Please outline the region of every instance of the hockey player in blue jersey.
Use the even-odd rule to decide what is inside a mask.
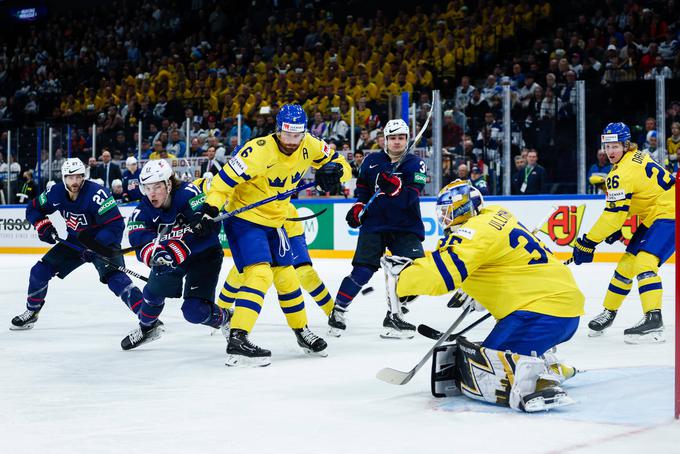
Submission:
[[[353,268],[349,276],[344,278],[338,291],[335,305],[328,321],[330,335],[339,336],[346,328],[346,311],[354,298],[380,266],[380,260],[387,247],[393,254],[414,259],[425,256],[423,248],[424,230],[420,212],[419,197],[426,181],[426,165],[419,157],[407,153],[409,127],[402,119],[394,119],[387,122],[383,131],[385,138],[385,149],[368,155],[361,164],[355,194],[358,200],[347,213],[346,219],[350,227],[360,228],[356,250],[352,262]],[[405,321],[401,314],[391,313],[389,309],[383,323],[383,338],[410,338],[414,336],[415,326]],[[369,204],[371,197],[376,191],[380,194]]]
[[[180,181],[175,177],[169,164],[164,159],[147,161],[141,172],[140,181],[145,196],[128,220],[128,227],[130,244],[137,249],[137,258],[153,270],[143,291],[144,298],[139,315],[139,326],[121,341],[121,348],[128,350],[156,339],[163,333],[163,327],[157,320],[164,306],[165,298],[183,298],[182,311],[185,319],[190,323],[207,325],[216,328],[225,328],[231,317],[231,312],[214,304],[216,288],[223,258],[223,251],[216,231],[201,237],[196,237],[187,222],[195,212],[200,211],[206,196],[192,184]]]
[[[127,201],[136,202],[142,199],[142,194],[140,188],[139,176],[141,171],[138,167],[138,162],[136,158],[132,157],[128,157],[126,161],[126,170],[123,175],[123,192],[127,197]]]
[[[100,280],[135,313],[140,310],[142,302],[142,294],[126,274],[116,269],[116,266],[124,267],[123,256],[112,257],[107,264],[79,242],[78,235],[85,235],[105,247],[119,248],[124,230],[124,221],[111,194],[102,186],[90,181],[85,181],[85,166],[78,158],[70,158],[65,161],[61,169],[63,183],[56,183],[29,204],[26,209],[26,219],[36,227],[40,240],[54,245],[33,267],[30,273],[26,311],[12,319],[10,329],[15,330],[25,330],[33,327],[44,304],[50,279],[56,276],[62,279],[86,262],[92,262],[99,273]],[[58,242],[58,233],[47,215],[58,211],[66,222],[68,236],[65,242]]]

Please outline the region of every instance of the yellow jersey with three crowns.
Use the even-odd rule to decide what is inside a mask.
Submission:
[[[397,286],[397,294],[401,297],[409,295],[441,295],[460,288],[479,302],[498,320],[515,311],[528,311],[558,317],[576,317],[584,314],[584,296],[578,288],[570,270],[564,265],[508,211],[500,206],[487,206],[452,233],[440,240],[437,250],[430,255],[417,259],[400,274]]]
[[[635,149],[624,153],[619,162],[613,166],[606,179],[606,205],[602,214],[586,235],[589,240],[599,243],[622,227],[627,218],[638,215],[642,224],[649,228],[656,219],[675,219],[675,196],[674,189],[675,179],[671,174],[644,152]]]
[[[275,134],[253,139],[245,143],[240,151],[228,161],[213,179],[205,202],[220,209],[228,202],[227,211],[235,210],[289,190],[296,187],[310,167],[317,169],[332,161],[341,164],[343,170],[342,183],[351,179],[351,169],[345,158],[334,151],[322,140],[306,133],[297,150],[289,156],[280,151]],[[259,225],[277,228],[282,226],[288,214],[290,197],[268,203],[241,213],[236,216]]]

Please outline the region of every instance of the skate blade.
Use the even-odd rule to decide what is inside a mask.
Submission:
[[[327,357],[328,355],[326,349],[316,352],[310,349],[306,348],[302,348],[302,349],[305,353],[306,354],[310,356],[323,357]]]
[[[22,326],[18,326],[10,324],[9,329],[9,330],[16,331],[23,331],[32,329],[35,323],[34,321],[33,323],[29,323]]]
[[[640,335],[624,335],[624,343],[629,344],[637,345],[638,344],[645,344],[664,343],[666,340],[663,331],[655,331],[646,334]]]
[[[246,357],[242,355],[237,355],[227,354],[225,365],[232,367],[265,367],[271,364],[271,360],[270,357],[256,357],[252,358]]]
[[[546,399],[541,396],[532,399],[528,402],[524,403],[524,412],[530,413],[549,410],[574,404],[577,402],[574,399],[565,394],[557,394],[554,398]]]
[[[329,327],[328,332],[328,334],[334,337],[341,337],[345,330],[337,328],[331,327]]]
[[[590,329],[589,328],[588,337],[600,337],[604,335],[605,331],[606,330],[599,331],[597,331]]]
[[[386,328],[380,335],[381,338],[388,339],[410,339],[414,338],[415,334],[415,330],[398,330],[390,328]]]

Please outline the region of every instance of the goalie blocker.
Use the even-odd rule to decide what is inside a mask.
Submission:
[[[438,347],[434,350],[431,375],[431,392],[436,397],[449,397],[462,395],[485,402],[510,407],[518,411],[533,412],[548,410],[575,403],[560,386],[562,382],[575,374],[575,369],[560,365],[551,353],[542,357],[528,356],[510,352],[503,352],[480,346],[460,336],[455,342]]]

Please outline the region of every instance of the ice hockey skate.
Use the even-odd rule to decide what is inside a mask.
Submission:
[[[591,337],[597,337],[603,335],[606,329],[610,327],[614,320],[616,316],[617,311],[612,311],[605,308],[602,312],[589,322],[588,326],[590,330],[588,336]]]
[[[410,339],[415,336],[416,328],[414,325],[407,322],[403,319],[401,314],[395,314],[388,311],[383,322],[383,330],[379,337],[385,338],[400,339]]]
[[[159,319],[153,326],[148,328],[139,326],[128,334],[121,342],[121,348],[124,350],[130,350],[160,338],[165,331],[164,325]]]
[[[298,345],[308,354],[317,356],[326,357],[328,354],[326,350],[327,344],[324,339],[316,335],[306,326],[302,328],[293,330],[297,340]]]
[[[556,408],[570,405],[575,403],[574,399],[568,396],[564,390],[559,386],[549,386],[522,397],[520,407],[524,411],[528,413],[543,411],[547,411]]]
[[[228,344],[226,350],[227,354],[225,364],[228,366],[253,367],[261,367],[268,366],[271,362],[271,351],[261,348],[250,341],[248,337],[248,332],[241,329],[232,329],[229,336]]]
[[[663,321],[661,311],[659,308],[645,313],[644,317],[635,325],[632,327],[624,330],[624,342],[628,344],[657,343],[661,343],[665,342]]]
[[[335,337],[340,337],[346,329],[346,315],[347,309],[340,306],[336,304],[333,309],[329,318],[328,323],[329,327],[328,334]]]
[[[11,321],[9,329],[12,330],[27,330],[31,329],[36,322],[37,322],[39,311],[26,310],[21,314],[14,317]]]

